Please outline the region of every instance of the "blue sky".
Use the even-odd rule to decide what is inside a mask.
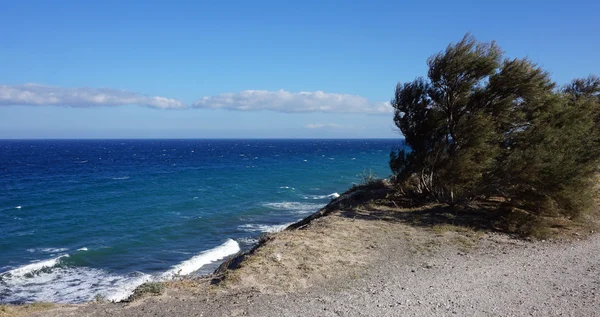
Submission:
[[[500,2],[464,1],[437,1],[407,3],[403,1],[210,1],[139,1],[5,1],[0,6],[0,138],[346,138],[399,137],[386,104],[392,98],[395,84],[426,75],[426,59],[469,32],[482,41],[496,40],[509,57],[528,57],[550,72],[559,84],[600,71],[600,25],[598,1],[504,1]]]

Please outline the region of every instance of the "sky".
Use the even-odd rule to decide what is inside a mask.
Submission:
[[[600,18],[600,1],[340,1],[31,1],[0,1],[0,138],[288,138],[396,138],[401,136],[393,123],[391,100],[397,83],[410,81],[427,73],[426,59],[470,32],[480,41],[497,41],[508,57],[527,57],[551,73],[552,78],[559,84],[600,72]]]

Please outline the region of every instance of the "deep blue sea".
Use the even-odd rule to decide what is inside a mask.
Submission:
[[[379,177],[389,177],[388,161],[390,149],[403,145],[401,140],[390,140],[0,140],[0,303],[16,303],[42,301],[73,303],[92,300],[98,295],[110,300],[125,299],[136,286],[146,281],[170,279],[183,274],[205,274],[211,272],[227,256],[251,247],[262,233],[281,230],[288,224],[308,216],[360,180],[360,173],[371,170]]]

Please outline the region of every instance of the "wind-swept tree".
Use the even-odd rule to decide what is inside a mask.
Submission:
[[[600,163],[600,80],[596,77],[574,80],[572,84],[558,89],[547,73],[528,59],[503,59],[502,50],[494,43],[480,43],[467,34],[460,42],[448,46],[446,50],[430,57],[427,62],[429,67],[428,78],[418,78],[412,82],[397,85],[392,105],[395,109],[394,122],[403,134],[410,149],[395,151],[390,154],[390,166],[399,182],[413,182],[415,193],[427,199],[452,204],[464,204],[476,199],[492,196],[502,196],[509,202],[538,212],[545,211],[573,216],[584,207],[582,201],[590,201],[591,188],[589,184]]]

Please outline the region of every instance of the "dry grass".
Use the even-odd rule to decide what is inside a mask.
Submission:
[[[401,237],[403,233],[392,230],[393,224],[385,221],[372,221],[344,218],[337,212],[327,217],[323,217],[315,220],[303,230],[290,230],[271,235],[265,243],[243,261],[240,268],[227,271],[222,284],[228,288],[250,288],[265,292],[287,292],[319,285],[329,284],[333,280],[340,280],[348,278],[355,279],[363,274],[368,263],[372,261],[381,241],[388,237],[394,236]]]
[[[236,269],[225,271],[219,282],[218,286],[227,289],[251,289],[262,292],[279,293],[299,290],[315,286],[336,288],[336,281],[356,279],[367,273],[366,269],[371,261],[387,261],[384,249],[399,254],[407,261],[423,254],[432,254],[447,248],[452,248],[465,252],[475,247],[484,234],[483,231],[466,226],[441,223],[424,228],[425,219],[415,221],[412,215],[428,208],[398,209],[374,203],[360,205],[350,209],[333,211],[326,216],[315,219],[300,230],[289,230],[269,235],[263,244],[244,259]]]
[[[56,305],[52,303],[42,302],[37,302],[39,303],[34,303],[22,305],[0,305],[0,317],[17,317],[26,316],[32,313],[38,312],[42,312],[56,307]]]

